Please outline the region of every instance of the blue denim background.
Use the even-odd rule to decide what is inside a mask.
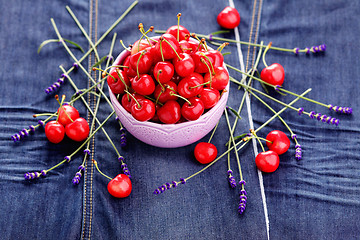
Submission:
[[[239,152],[249,200],[244,215],[239,215],[236,211],[239,199],[238,191],[228,188],[226,157],[187,183],[157,196],[152,194],[155,188],[166,182],[189,176],[203,167],[192,158],[193,145],[176,149],[161,149],[146,145],[128,135],[129,149],[121,151],[132,173],[133,193],[126,199],[115,199],[109,195],[106,188],[107,181],[88,164],[86,184],[83,176],[80,185],[73,187],[71,182],[83,158],[82,154],[76,155],[72,162],[49,173],[47,177],[30,182],[24,180],[23,173],[50,168],[78,147],[67,139],[58,145],[48,143],[42,130],[15,144],[9,137],[30,124],[38,123],[32,117],[33,113],[52,112],[59,106],[53,96],[44,94],[44,90],[61,75],[60,65],[70,69],[73,61],[60,44],[47,44],[38,55],[36,50],[42,41],[56,37],[49,18],[54,19],[63,37],[76,42],[87,49],[88,43],[66,10],[65,5],[70,7],[83,25],[88,31],[91,5],[96,1],[14,1],[0,1],[0,60],[2,67],[0,74],[0,150],[1,154],[0,175],[0,239],[226,239],[267,239],[267,231],[258,175],[254,162],[254,151],[251,144]],[[353,107],[354,113],[350,116],[333,113],[322,107],[300,100],[296,105],[341,119],[338,127],[315,121],[289,110],[281,115],[297,135],[303,150],[303,159],[296,162],[294,142],[288,152],[280,157],[280,167],[275,173],[263,175],[269,222],[269,239],[357,239],[360,228],[360,180],[358,86],[359,67],[359,2],[342,0],[304,1],[235,1],[235,5],[241,14],[240,33],[241,40],[254,39],[255,33],[249,34],[258,25],[258,41],[273,42],[274,46],[290,48],[298,47],[302,48],[327,43],[326,54],[306,55],[269,51],[266,58],[268,63],[279,62],[284,66],[286,74],[285,88],[300,93],[311,87],[310,97],[325,103]],[[143,1],[114,29],[127,45],[140,37],[136,27],[140,21],[147,27],[153,24],[157,30],[176,24],[176,13],[182,12],[181,23],[191,31],[206,34],[222,29],[216,24],[216,15],[230,2],[221,0],[201,1]],[[103,172],[115,177],[120,171],[117,156],[103,134],[99,132],[95,139],[95,153],[92,157],[98,161]],[[122,14],[132,1],[108,1],[98,0],[98,38]],[[251,99],[252,115],[256,128],[273,115],[255,99]],[[226,123],[223,117],[213,140],[221,154],[225,149],[224,144],[229,137]],[[104,126],[120,150],[120,144],[117,122],[113,119]],[[227,63],[239,67],[236,45],[231,45],[224,50],[232,52],[224,58]],[[232,85],[228,104],[234,108],[238,107],[242,92]],[[249,130],[248,112],[244,111],[235,133],[239,134]],[[87,77],[80,71],[70,74],[81,89],[87,86]],[[98,46],[101,57],[108,54],[112,33]],[[258,134],[264,136],[273,129],[287,130],[276,120]],[[254,48],[242,47],[245,62],[252,62]],[[99,114],[100,122],[110,113],[110,108],[103,100]],[[70,96],[74,93],[68,82],[56,93]],[[261,15],[252,27],[252,10],[260,8]],[[232,155],[232,166],[237,180],[239,179],[234,155]],[[86,108],[79,102],[74,105],[86,116]],[[115,56],[123,49],[117,40],[114,52]],[[293,97],[275,95],[289,103]],[[82,55],[77,49],[71,48],[79,59]],[[240,74],[230,71],[233,77],[240,79]],[[234,39],[234,32],[224,35]],[[282,109],[280,105],[272,104],[275,109]]]

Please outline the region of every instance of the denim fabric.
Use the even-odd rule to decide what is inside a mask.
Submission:
[[[60,43],[47,44],[38,55],[36,50],[44,40],[57,38],[50,21],[52,17],[63,37],[77,43],[87,50],[89,44],[65,8],[70,7],[86,30],[92,29],[91,37],[98,39],[132,2],[131,0],[115,1],[94,0],[68,1],[1,1],[0,8],[0,61],[3,67],[0,73],[0,150],[1,154],[0,175],[0,239],[230,239],[268,239],[282,239],[358,239],[360,227],[360,165],[358,93],[359,59],[359,2],[350,0],[292,1],[281,0],[277,1],[261,0],[243,1],[233,0],[241,16],[239,31],[241,41],[272,42],[274,46],[289,48],[303,48],[325,43],[328,47],[325,53],[298,55],[270,50],[266,56],[267,63],[279,62],[284,66],[286,78],[284,88],[300,93],[309,88],[313,90],[306,96],[328,104],[353,107],[354,111],[351,116],[335,113],[323,107],[304,101],[298,101],[295,106],[333,116],[340,119],[340,126],[327,125],[288,109],[281,115],[296,134],[303,150],[303,160],[295,160],[295,145],[293,141],[288,152],[280,156],[280,166],[275,173],[259,175],[254,162],[255,152],[251,143],[239,152],[248,198],[246,209],[243,215],[238,215],[239,189],[230,189],[227,179],[227,157],[222,159],[205,171],[182,185],[158,195],[152,193],[161,184],[189,176],[204,167],[194,160],[192,152],[196,143],[178,149],[161,149],[144,144],[127,133],[128,149],[120,149],[119,124],[112,118],[104,127],[125,159],[132,176],[133,191],[127,199],[116,199],[110,196],[106,188],[108,180],[99,174],[89,160],[86,165],[86,172],[77,186],[73,186],[71,181],[83,159],[83,154],[77,154],[72,161],[48,173],[48,177],[29,181],[24,180],[24,173],[51,168],[80,146],[67,139],[56,145],[48,142],[42,129],[14,144],[10,136],[31,125],[36,125],[38,120],[31,116],[36,113],[53,112],[58,106],[53,94],[46,95],[43,91],[61,76],[60,64],[68,70],[74,62]],[[177,23],[176,14],[182,12],[181,23],[192,32],[208,34],[222,29],[216,23],[216,15],[230,2],[218,0],[204,1],[156,1],[142,0],[98,47],[100,56],[108,54],[114,31],[118,34],[113,56],[124,50],[119,43],[120,38],[128,45],[140,37],[137,27],[141,21],[147,29],[152,25],[157,29],[162,30]],[[121,171],[117,156],[104,134],[100,131],[95,137],[91,155],[104,173],[114,178]],[[273,113],[251,96],[251,115],[243,109],[236,131],[237,135],[249,131],[251,116],[255,129],[271,117]],[[239,59],[236,45],[232,44],[223,51],[232,53],[224,57],[227,63],[240,68],[240,60],[244,60],[244,67],[250,68],[256,55],[253,47],[241,46],[243,59]],[[230,138],[224,116],[212,140],[222,154],[226,149],[224,143]],[[237,110],[243,93],[232,83],[228,105]],[[88,78],[79,70],[70,75],[80,89],[88,87]],[[264,137],[270,130],[277,129],[289,133],[279,120],[275,120],[258,133]],[[104,120],[112,110],[103,99],[98,115],[100,121]],[[68,98],[75,92],[67,81],[55,94],[66,94]],[[235,155],[231,154],[231,162],[235,178],[239,181]],[[294,97],[280,95],[270,90],[272,95],[286,102],[292,101]],[[75,102],[81,115],[86,118],[87,110],[81,102]],[[220,36],[235,39],[234,30]],[[75,48],[70,47],[76,57],[81,58],[83,54]],[[228,70],[234,78],[241,79],[241,74]],[[262,184],[265,190],[266,206],[261,193]],[[283,106],[269,102],[276,111]],[[84,68],[88,68],[88,60],[83,60]],[[261,90],[261,85],[255,82],[254,86]],[[230,121],[234,122],[234,116],[230,113]],[[260,62],[259,71],[265,66]],[[209,140],[210,134],[202,140]]]

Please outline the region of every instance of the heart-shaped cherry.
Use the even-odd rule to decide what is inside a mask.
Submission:
[[[190,121],[193,121],[198,119],[203,113],[205,108],[204,107],[204,103],[197,97],[193,97],[188,99],[189,102],[185,102],[181,108],[181,115],[186,119]]]
[[[238,11],[234,8],[229,6],[227,6],[219,13],[217,17],[217,21],[220,26],[224,28],[231,29],[233,29],[239,25],[240,21],[240,15]]]
[[[89,130],[89,125],[86,119],[80,117],[80,118],[75,119],[73,122],[67,125],[66,124],[65,131],[66,135],[71,139],[79,142],[84,140],[88,137],[90,129]]]
[[[174,82],[170,81],[162,85],[157,85],[154,92],[154,96],[160,103],[164,103],[170,100],[177,100],[178,96],[172,94],[176,94],[177,90],[177,86]]]
[[[130,179],[127,175],[123,174],[119,174],[108,183],[107,188],[109,193],[113,196],[117,198],[124,198],[129,196],[132,190],[132,184]]]
[[[281,86],[283,84],[284,80],[285,74],[283,66],[277,63],[275,63],[265,68],[261,71],[261,79],[266,82],[268,83],[276,86],[277,85]]]
[[[109,73],[111,74],[107,77],[107,81],[108,85],[113,93],[116,94],[123,94],[125,89],[130,86],[130,81],[125,72],[125,71],[118,69],[114,69]]]
[[[153,79],[150,75],[146,74],[141,74],[140,77],[137,76],[133,78],[131,86],[136,93],[143,95],[149,95],[153,93],[155,89],[155,83]]]
[[[213,88],[203,88],[202,92],[199,94],[200,98],[200,99],[204,104],[205,109],[209,109],[215,106],[218,102],[220,98],[220,92],[217,90]]]
[[[179,41],[185,40],[189,38],[190,34],[190,33],[186,28],[181,25],[175,25],[170,27],[166,30],[167,35],[168,34],[170,34],[172,35]],[[179,36],[178,38],[178,34],[179,32]]]
[[[177,74],[182,77],[186,77],[193,73],[195,69],[195,65],[194,61],[190,55],[191,54],[184,53],[180,53],[179,56],[182,59],[176,58],[174,58],[173,61],[174,66]]]
[[[166,83],[170,81],[174,74],[174,66],[172,63],[168,62],[164,62],[160,61],[162,62],[157,62],[154,68],[153,75],[155,79],[156,80],[161,83]]]
[[[258,169],[264,172],[269,172],[267,173],[273,172],[278,168],[279,164],[279,157],[277,153],[271,150],[268,151],[262,152],[261,152],[256,156],[255,161],[256,165]]]
[[[211,87],[220,91],[224,89],[225,89],[229,82],[229,74],[225,68],[223,67],[214,67],[214,75],[209,73],[206,73],[204,77],[204,81],[206,82],[210,82],[211,80],[211,84],[206,85]],[[211,75],[211,79],[210,77]]]
[[[58,122],[65,127],[67,125],[76,119],[80,117],[80,115],[76,108],[70,105],[65,105],[65,104],[63,105],[57,110],[59,111],[57,111],[59,115],[58,118]]]
[[[181,114],[180,104],[177,101],[173,100],[169,100],[161,107],[157,110],[157,115],[159,119],[162,123],[169,124],[174,124],[180,120]]]
[[[156,44],[155,47],[158,53],[162,54],[165,60],[169,60],[174,58],[177,57],[176,53],[180,53],[181,51],[179,43],[175,37],[173,35],[165,33],[165,34],[162,35],[159,40]]]
[[[203,86],[199,84],[202,84],[199,80],[198,78],[192,76],[186,77],[181,80],[178,85],[178,93],[182,96],[186,98],[189,98],[197,95],[202,91],[203,87]]]
[[[284,153],[289,149],[290,145],[290,140],[285,133],[279,130],[273,130],[266,136],[266,140],[268,140],[266,143],[269,149],[274,151],[275,152],[279,155],[283,154]]]
[[[45,126],[45,134],[48,140],[53,143],[58,143],[62,141],[65,135],[65,129],[63,125],[57,121],[53,120],[55,121],[49,121]]]
[[[131,113],[134,118],[139,121],[147,121],[151,119],[155,114],[155,105],[151,100],[147,99],[137,99],[137,102],[131,105]]]
[[[201,142],[197,144],[194,150],[194,153],[196,160],[202,164],[207,164],[211,162],[216,158],[217,154],[217,150],[216,146],[210,143],[205,142]]]

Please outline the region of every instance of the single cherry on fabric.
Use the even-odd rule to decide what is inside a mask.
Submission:
[[[278,168],[280,160],[279,161],[279,157],[277,153],[271,150],[263,152],[261,152],[256,156],[255,161],[257,168],[262,171],[268,173],[273,172]]]
[[[57,121],[53,120],[55,121],[49,121],[45,126],[45,134],[46,136],[49,141],[56,144],[62,141],[65,135],[65,129],[63,125]]]
[[[76,108],[70,105],[65,105],[65,104],[60,107],[59,108],[57,112],[58,112],[58,122],[65,127],[67,125],[76,119],[80,117],[80,115]]]
[[[65,131],[66,135],[71,139],[79,142],[84,140],[88,137],[89,133],[90,130],[89,125],[86,119],[80,117],[76,119],[71,123],[67,125],[66,124]]]
[[[197,144],[194,150],[194,154],[197,161],[198,161],[202,164],[207,164],[211,162],[216,159],[217,154],[217,150],[216,146],[210,143],[205,142],[201,142]]]
[[[108,192],[114,197],[119,198],[124,198],[129,196],[132,190],[132,184],[130,179],[127,175],[123,174],[119,174],[108,183],[107,188]]]
[[[266,143],[268,148],[273,151],[280,155],[284,153],[289,149],[290,145],[290,140],[284,132],[277,130],[273,130],[266,136],[266,140],[268,140]]]
[[[231,29],[233,29],[239,25],[240,21],[240,15],[238,11],[234,8],[229,6],[227,6],[219,13],[217,17],[217,21],[220,26],[224,28]]]
[[[277,85],[281,86],[283,84],[285,76],[285,72],[283,66],[277,63],[275,63],[265,68],[261,71],[261,79],[266,82],[268,83],[276,86]]]

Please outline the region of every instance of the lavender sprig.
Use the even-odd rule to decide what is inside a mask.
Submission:
[[[329,109],[334,111],[338,113],[351,114],[352,114],[352,108],[348,107],[344,107],[334,106],[331,104],[329,105]]]
[[[231,170],[229,170],[227,171],[228,175],[228,180],[231,187],[231,188],[235,188],[236,186],[236,181],[233,175],[232,176],[233,171]]]
[[[301,146],[302,145],[298,144],[295,146],[295,157],[297,160],[301,160],[302,158],[302,151]]]
[[[75,175],[75,176],[72,180],[73,185],[78,185],[80,182],[82,175],[82,171],[83,173],[85,169],[84,165],[80,165],[78,168],[78,172]]]
[[[157,195],[162,193],[168,189],[175,188],[177,187],[179,183],[185,184],[186,182],[186,181],[183,177],[182,179],[181,177],[180,182],[173,181],[170,183],[168,183],[168,182],[162,185],[156,189],[154,189],[156,190],[152,193]]]
[[[329,124],[332,124],[338,126],[339,124],[339,119],[333,118],[335,117],[328,116],[324,114],[324,115],[320,113],[316,113],[313,111],[312,110],[309,114],[309,117],[312,119],[317,119],[318,121],[325,122]]]
[[[62,74],[60,78],[50,86],[49,87],[45,89],[45,93],[48,94],[49,94],[59,89],[64,82],[67,78],[68,77],[64,74]]]
[[[128,176],[130,179],[131,177],[131,175],[126,163],[124,162],[124,158],[125,157],[122,156],[118,157],[119,162],[121,163],[121,167],[124,174]]]
[[[240,191],[240,200],[238,208],[238,213],[241,214],[245,211],[247,200],[247,193],[244,187],[246,183],[244,180],[240,181],[239,184],[240,186],[241,184],[242,188]]]

